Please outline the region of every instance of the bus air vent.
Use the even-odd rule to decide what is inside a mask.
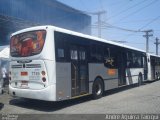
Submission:
[[[26,68],[41,68],[41,65],[39,64],[26,64]]]
[[[13,65],[10,67],[15,68],[22,68],[22,65]]]

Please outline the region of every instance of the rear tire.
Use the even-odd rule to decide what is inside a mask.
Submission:
[[[99,78],[98,78],[94,81],[92,89],[93,98],[95,99],[97,99],[101,98],[104,92],[104,86],[102,80]]]

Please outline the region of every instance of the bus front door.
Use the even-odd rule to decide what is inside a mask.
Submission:
[[[71,91],[72,97],[81,95],[89,93],[88,92],[89,85],[88,76],[88,68],[87,55],[87,51],[85,47],[73,46],[71,46],[70,51],[71,67]]]
[[[126,84],[126,72],[125,74],[126,66],[126,56],[124,52],[120,52],[119,56],[118,57],[118,64],[119,62],[118,68],[118,72],[119,82],[119,86],[127,85]]]

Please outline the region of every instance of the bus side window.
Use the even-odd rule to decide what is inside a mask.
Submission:
[[[134,64],[135,62],[134,68],[142,68],[143,66],[143,61],[142,54],[135,53],[135,59]]]
[[[117,60],[118,58],[118,52],[114,51],[114,48],[109,48],[105,47],[104,50],[104,65],[108,68],[117,68],[118,66]]]
[[[71,57],[70,55],[71,59],[72,60],[78,60],[78,54],[77,50],[71,50],[70,53]]]
[[[80,51],[79,54],[79,59],[82,60],[86,60],[86,52],[84,51]]]
[[[58,48],[58,52],[57,50],[58,54],[58,58],[64,58],[64,49],[62,48]]]
[[[98,45],[96,46],[97,50],[97,61],[99,62],[103,62],[103,46],[102,45]]]
[[[55,48],[56,52],[55,50],[56,54],[56,60],[60,62],[63,61],[61,62],[67,61],[67,55],[66,57],[67,53],[66,55],[67,49],[67,44],[65,40],[60,39],[56,39],[55,43],[56,41],[56,48],[55,46],[56,50]]]
[[[104,50],[104,59],[111,57],[110,56],[110,48],[105,47]]]
[[[133,59],[132,52],[127,52],[127,68],[132,68],[133,66]]]
[[[139,59],[140,58],[138,54],[132,53],[133,59],[133,68],[139,68],[140,64]]]
[[[127,68],[139,68],[143,67],[143,59],[142,56],[143,58],[142,54],[138,54],[137,52],[131,51],[133,52],[129,51],[127,53]]]
[[[103,46],[95,44],[91,44],[90,49],[90,60],[93,62],[103,62]]]
[[[96,62],[97,58],[96,57],[96,45],[92,44],[91,43],[90,50],[90,61],[95,62]]]

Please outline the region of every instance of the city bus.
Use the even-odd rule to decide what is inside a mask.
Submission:
[[[152,54],[147,54],[148,62],[147,60],[148,64],[148,75],[147,80],[151,81],[160,79],[160,56]]]
[[[14,33],[11,35],[10,48],[10,56],[11,60],[10,64],[9,83],[9,93],[13,96],[49,101],[59,101],[64,100],[71,99],[92,94],[95,99],[99,98],[103,95],[104,91],[128,85],[137,84],[141,84],[142,82],[147,80],[148,74],[148,62],[146,52],[138,49],[107,40],[99,38],[60,28],[53,26],[38,26],[35,27],[24,29]]]

